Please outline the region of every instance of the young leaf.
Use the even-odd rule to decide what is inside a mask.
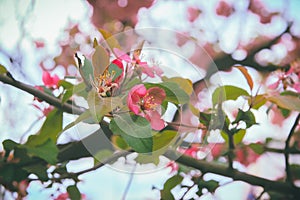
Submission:
[[[120,68],[115,64],[111,63],[108,68],[108,70],[110,74],[114,73],[114,77],[113,77],[112,81],[115,81],[121,74],[122,76],[123,70]]]
[[[248,146],[254,151],[254,152],[260,155],[264,152],[264,148],[262,144],[252,143]]]
[[[113,48],[121,49],[121,47],[119,43],[116,39],[117,38],[114,38],[112,34],[103,29],[98,29],[99,31],[102,35],[108,45],[111,50],[115,49]]]
[[[107,114],[112,111],[118,107],[122,107],[123,106],[122,101],[120,97],[107,97],[105,98],[99,97],[96,91],[93,90],[89,92],[88,97],[87,99],[90,111],[94,117],[95,120],[97,121],[101,121],[105,114]]]
[[[225,85],[227,86],[221,86],[215,89],[215,90],[212,95],[212,101],[213,105],[216,105],[220,100],[222,101],[231,100],[235,100],[240,96],[249,96],[248,92],[241,88],[229,85]]]
[[[244,129],[239,129],[233,136],[234,144],[236,145],[240,143],[240,141],[241,143],[246,133],[246,130]],[[227,133],[226,133],[223,131],[221,131],[221,135],[226,142],[227,144],[229,141],[229,139]]]
[[[248,102],[251,107],[251,108],[256,109],[258,109],[266,103],[266,100],[265,95],[257,95],[253,97],[250,97],[248,100]]]
[[[193,91],[193,85],[191,81],[192,80],[182,78],[180,77],[171,77],[173,78],[162,77],[162,80],[166,82],[172,82],[177,83],[180,87],[182,89],[189,95],[191,95]]]
[[[101,46],[97,46],[95,49],[95,51],[92,57],[92,64],[94,73],[94,77],[96,77],[100,75],[102,75],[106,68],[109,64],[109,57],[107,51]]]
[[[72,186],[68,186],[67,189],[68,195],[69,193],[69,198],[72,200],[80,200],[81,198],[81,194],[76,185],[70,185]]]
[[[8,72],[6,68],[1,64],[0,65],[0,74],[6,74]]]
[[[182,105],[189,102],[190,97],[189,96],[177,83],[171,82],[165,82],[156,84],[150,83],[146,83],[145,86],[147,89],[151,87],[155,87],[157,86],[163,89],[165,89],[164,90],[166,94],[166,101],[176,104],[182,104]]]
[[[132,149],[139,153],[145,153],[152,152],[153,145],[153,141],[150,123],[144,118],[136,115],[123,114],[121,115],[115,116],[111,121],[109,127],[112,132],[117,135],[120,135]]]
[[[279,106],[279,107],[284,108],[289,110],[293,110],[299,112],[300,112],[300,99],[298,97],[292,96],[286,96],[275,95],[271,96],[267,96],[266,98],[267,100],[272,102]]]
[[[161,197],[161,199],[166,200],[173,200],[175,199],[172,194],[171,191],[174,187],[181,183],[183,179],[183,177],[179,175],[176,175],[172,177],[166,181],[164,185],[163,190],[160,191]]]
[[[247,68],[241,66],[237,66],[236,68],[241,71],[241,72],[244,76],[246,79],[249,86],[252,91],[253,88],[253,81],[249,73],[248,72]]]
[[[246,126],[247,128],[251,127],[251,126],[256,124],[256,120],[254,115],[250,110],[244,111],[240,109],[239,110],[237,116],[235,120],[235,121],[232,122],[232,124],[237,123],[240,121],[244,121],[246,124]]]
[[[68,124],[61,132],[63,132],[69,129],[79,123],[85,120],[87,120],[91,118],[92,116],[89,110],[87,110],[80,115],[78,117],[75,121]]]
[[[91,82],[90,84],[91,79],[94,80],[93,66],[91,62],[91,61],[86,58],[84,61],[83,67],[82,65],[79,69],[79,73],[80,72],[82,79],[83,77],[84,82],[89,89],[91,86]]]

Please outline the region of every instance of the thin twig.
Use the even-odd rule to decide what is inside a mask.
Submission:
[[[264,188],[263,190],[260,194],[255,200],[259,200],[266,191],[265,190]]]
[[[295,132],[295,130],[298,125],[300,117],[300,115],[299,113],[290,131],[285,143],[285,154],[284,152],[285,158],[285,165],[286,177],[286,181],[288,182],[292,182],[291,172],[290,171],[289,159],[289,155],[288,148],[289,150],[290,141],[294,132]]]
[[[122,200],[125,200],[128,192],[129,192],[130,186],[131,186],[134,175],[134,172],[136,169],[137,164],[135,163],[133,167],[132,172],[131,172],[129,180],[124,191],[122,198]]]

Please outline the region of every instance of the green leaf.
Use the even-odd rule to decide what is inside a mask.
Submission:
[[[1,64],[0,65],[0,74],[6,74],[8,72],[6,68]]]
[[[233,136],[234,144],[236,145],[240,143],[240,141],[241,143],[246,133],[246,130],[244,129],[239,129]],[[221,135],[228,145],[229,139],[227,133],[226,133],[223,131],[221,131]]]
[[[94,165],[95,165],[99,163],[105,159],[106,159],[114,154],[113,153],[112,151],[107,149],[105,149],[98,151],[94,156]]]
[[[212,95],[212,101],[213,105],[217,105],[215,104],[228,100],[235,100],[240,96],[249,96],[248,92],[245,90],[238,87],[233,86],[229,85],[225,85],[227,86],[221,86],[215,89],[215,90]]]
[[[63,95],[62,102],[63,103],[64,103],[68,100],[73,96],[73,89],[68,89],[68,91],[67,89]]]
[[[136,152],[141,153],[145,153],[152,152],[153,142],[153,141],[150,123],[144,118],[136,115],[123,114],[121,115],[115,116],[111,121],[109,127],[112,132],[117,135],[121,135],[121,136],[126,142],[129,146],[133,148]]]
[[[61,110],[57,109],[53,109],[48,115],[43,125],[42,126],[38,135],[34,135],[30,136],[27,142],[26,141],[26,145],[31,146],[35,146],[40,145],[44,143],[49,139],[50,139],[55,142],[56,142],[59,133],[61,133],[62,129],[63,112]]]
[[[181,183],[183,179],[183,177],[179,175],[176,175],[172,177],[166,181],[164,185],[163,190],[160,191],[161,197],[162,200],[173,200],[175,199],[172,194],[171,191],[174,187]]]
[[[296,164],[291,164],[290,167],[291,173],[293,177],[295,180],[299,180],[300,178],[300,165]]]
[[[252,143],[248,146],[254,151],[254,152],[260,155],[264,152],[264,148],[262,144]]]
[[[106,42],[112,51],[115,48],[121,49],[121,46],[120,45],[116,39],[117,38],[114,38],[112,34],[103,29],[98,29],[99,31],[102,35]]]
[[[76,185],[70,185],[72,186],[68,186],[67,189],[68,195],[69,193],[69,198],[72,200],[80,200],[81,198],[81,194]]]
[[[34,146],[35,147],[25,145],[24,147],[25,147],[28,153],[28,155],[38,157],[44,160],[50,164],[56,164],[57,160],[57,156],[59,151],[56,145],[53,140],[49,139],[46,142],[40,145]]]
[[[246,127],[248,128],[252,126],[253,125],[257,124],[256,121],[254,114],[249,110],[245,111],[244,111],[240,109],[239,110],[237,116],[235,120],[235,121],[232,122],[232,124],[238,123],[240,121],[244,121],[246,123]]]
[[[114,80],[117,79],[121,74],[122,76],[123,70],[116,65],[117,64],[111,63],[108,68],[109,73],[112,74],[114,73],[115,74],[112,80],[112,81],[116,81]]]
[[[6,152],[10,152],[11,151],[20,145],[20,144],[17,143],[12,140],[8,139],[7,139],[5,140],[4,140],[2,144],[3,144],[3,147]]]
[[[86,88],[86,86],[84,82],[80,83],[78,85],[74,85],[73,90],[73,94],[76,94],[85,98],[86,99],[88,94]]]
[[[90,85],[90,81],[91,79],[94,80],[93,67],[92,63],[89,59],[85,58],[83,66],[80,69],[79,67],[79,71],[84,81],[89,88]]]
[[[251,107],[251,108],[256,109],[258,109],[266,103],[266,99],[264,95],[257,95],[253,97],[250,97],[248,100],[248,102]]]
[[[165,101],[167,101],[176,104],[183,104],[188,103],[190,98],[188,94],[176,83],[172,82],[164,82],[162,83],[155,84],[153,83],[146,83],[144,84],[147,89],[151,88],[152,87],[158,87],[163,88],[166,94],[166,98]]]
[[[36,164],[32,165],[29,165],[22,168],[27,171],[29,173],[30,173],[34,174],[38,176],[39,180],[44,181],[45,181],[49,180],[48,176],[47,171],[48,168],[44,165],[40,164]]]
[[[75,121],[68,124],[61,132],[61,133],[71,128],[77,124],[85,120],[86,120],[90,119],[92,115],[91,114],[89,110],[87,110],[80,115],[78,117]]]
[[[198,186],[198,190],[202,192],[202,189],[206,188],[209,192],[214,193],[217,188],[219,187],[219,183],[217,181],[213,180],[205,181],[201,179],[200,181],[199,179]]]
[[[183,90],[189,95],[191,95],[193,91],[193,84],[191,80],[180,77],[171,77],[173,78],[162,77],[162,80],[165,82],[170,82],[177,83],[180,87]]]
[[[104,97],[99,97],[96,91],[94,90],[93,90],[89,92],[88,97],[87,99],[90,111],[94,117],[95,120],[97,121],[101,121],[105,114],[107,114],[115,109],[119,107],[121,108],[123,106],[122,101],[120,97],[108,97],[102,98]]]
[[[99,77],[97,76],[102,75],[106,68],[109,64],[109,58],[108,53],[105,48],[104,48],[101,46],[97,46],[95,49],[95,51],[92,57],[92,63],[94,75],[94,77]]]
[[[130,148],[128,144],[126,142],[121,136],[117,135],[112,135],[111,140],[115,147],[123,150],[128,150]]]
[[[58,85],[63,87],[65,89],[73,88],[73,84],[69,82],[64,80],[60,80],[58,83]]]
[[[155,151],[168,148],[169,147],[175,142],[174,139],[176,140],[176,137],[178,132],[173,130],[166,130],[162,132],[160,132],[158,133],[153,136],[153,151]]]
[[[288,96],[275,95],[271,96],[266,96],[266,99],[271,102],[279,106],[279,107],[294,111],[300,112],[300,99],[298,97],[292,96]]]

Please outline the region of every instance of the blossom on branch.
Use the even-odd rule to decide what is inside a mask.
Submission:
[[[145,86],[143,84],[139,84],[139,85],[134,86],[130,91],[128,95],[127,102],[129,109],[135,114],[146,118],[151,124],[152,129],[156,130],[160,130],[164,128],[165,124],[163,119],[161,119],[160,108],[160,106],[166,97],[166,94],[164,90],[158,87],[154,87],[150,88],[147,90]]]
[[[122,60],[132,65],[139,75],[142,73],[143,73],[152,78],[156,77],[154,76],[156,75],[160,77],[162,76],[163,72],[158,66],[154,66],[150,67],[147,62],[143,61],[139,58],[139,54],[134,53],[133,59],[131,59],[129,55],[119,49],[115,48],[113,50],[118,59]]]
[[[45,71],[43,71],[42,78],[42,80],[45,86],[51,88],[57,88],[58,86],[58,84],[60,80],[60,78],[56,75],[51,76],[49,72]]]

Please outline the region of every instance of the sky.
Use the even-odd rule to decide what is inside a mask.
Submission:
[[[56,43],[59,38],[64,37],[62,33],[64,29],[70,22],[79,22],[83,24],[82,28],[87,30],[91,27],[89,20],[91,16],[91,11],[88,4],[82,0],[65,0],[63,4],[58,0],[51,1],[36,1],[35,6],[26,20],[25,31],[27,36],[45,41],[47,45],[47,51],[54,55],[58,51]],[[28,1],[7,1],[1,0],[0,5],[0,31],[0,51],[5,50],[8,54],[15,55],[16,46],[27,52],[23,60],[26,67],[22,68],[23,73],[32,75],[28,78],[24,78],[10,63],[5,54],[0,54],[0,61],[19,79],[33,85],[42,84],[41,77],[42,71],[30,66],[37,65],[35,56],[42,56],[45,52],[35,52],[29,41],[20,39],[22,34],[18,28],[26,12],[30,8]],[[33,97],[8,86],[0,85],[0,125],[1,129],[0,142],[7,138],[18,140],[28,130],[27,135],[35,133],[41,125],[41,121],[36,122],[33,128],[29,130],[30,124],[34,123],[40,113],[30,106]],[[121,158],[113,167],[107,166],[82,176],[82,181],[79,185],[80,190],[85,193],[88,199],[99,199],[99,195],[105,199],[121,199],[130,178],[131,165],[125,165]],[[154,27],[161,27],[179,30],[189,29],[184,22],[185,12],[181,12],[183,5],[181,1],[176,2],[176,6],[172,1],[161,1],[148,12],[144,9],[140,11],[139,16],[141,23],[137,24],[137,28]],[[162,158],[160,166],[156,167],[152,165],[142,166],[137,166],[136,171],[143,171],[154,168],[154,172],[134,175],[131,186],[126,198],[132,200],[145,199],[156,199],[160,196],[158,190],[152,190],[153,186],[160,188],[170,175],[170,169],[162,168],[168,161]],[[246,168],[235,163],[236,167],[243,170],[272,178],[280,173],[282,168],[277,159],[282,160],[273,154],[267,154],[260,158],[255,165]],[[256,114],[260,121],[265,122],[262,126],[253,127],[246,136],[246,140],[251,141],[273,136],[273,132],[280,132],[279,137],[284,138],[290,123],[280,127],[270,124],[267,115],[261,115],[261,112]],[[251,190],[248,184],[230,183],[216,191],[216,199],[226,199],[226,189],[235,188],[238,192],[230,195],[232,199],[241,199],[245,197],[246,192]],[[55,185],[50,189],[45,190],[40,183],[32,183],[28,190],[28,200],[41,199],[46,199],[59,188],[64,191],[59,185]],[[72,162],[68,165],[68,170],[75,171],[92,166],[93,159],[88,158]],[[241,22],[233,19],[221,37],[226,38],[230,34],[239,34],[238,28]],[[231,84],[239,86],[242,81],[236,78],[234,82],[231,76],[236,76],[237,71],[231,74],[221,73],[223,84]],[[300,1],[291,0],[288,13],[293,17],[297,16],[300,5]],[[182,72],[182,66],[175,64],[185,62],[180,58],[169,59],[165,66],[178,66],[174,71],[178,74]],[[220,48],[230,53],[234,50],[235,41],[225,39]],[[194,80],[203,75],[201,71],[197,71],[192,66],[186,72],[186,76]],[[203,25],[208,30],[212,27],[222,27],[222,18]],[[267,0],[273,9],[281,9],[284,5],[278,1]],[[245,38],[252,34],[251,29],[246,26],[243,33]],[[274,171],[267,173],[265,166],[271,163],[274,167]],[[274,28],[277,32],[283,27],[279,20]],[[175,21],[172,12],[165,12],[167,10],[178,10]],[[65,124],[75,119],[71,116],[66,116]],[[230,104],[226,107],[229,113],[235,107]],[[250,71],[259,81],[260,77],[254,70]],[[206,195],[202,199],[215,199],[211,195]],[[14,105],[14,113],[10,113],[9,107]],[[182,51],[186,53],[191,46],[187,46]],[[207,35],[208,39],[215,40],[214,36]],[[194,5],[196,1],[188,1],[189,5]],[[213,7],[212,3],[200,6]],[[238,7],[242,10],[243,6],[242,2]],[[70,185],[71,181],[66,181],[65,185]],[[91,131],[96,127],[91,127],[87,130]],[[115,169],[124,169],[126,173]],[[249,20],[249,26],[254,22]],[[243,106],[238,101],[237,106]],[[175,187],[174,191],[181,192]],[[222,176],[222,180],[229,181]],[[207,17],[213,19],[212,15]],[[212,80],[219,78],[215,76]]]

